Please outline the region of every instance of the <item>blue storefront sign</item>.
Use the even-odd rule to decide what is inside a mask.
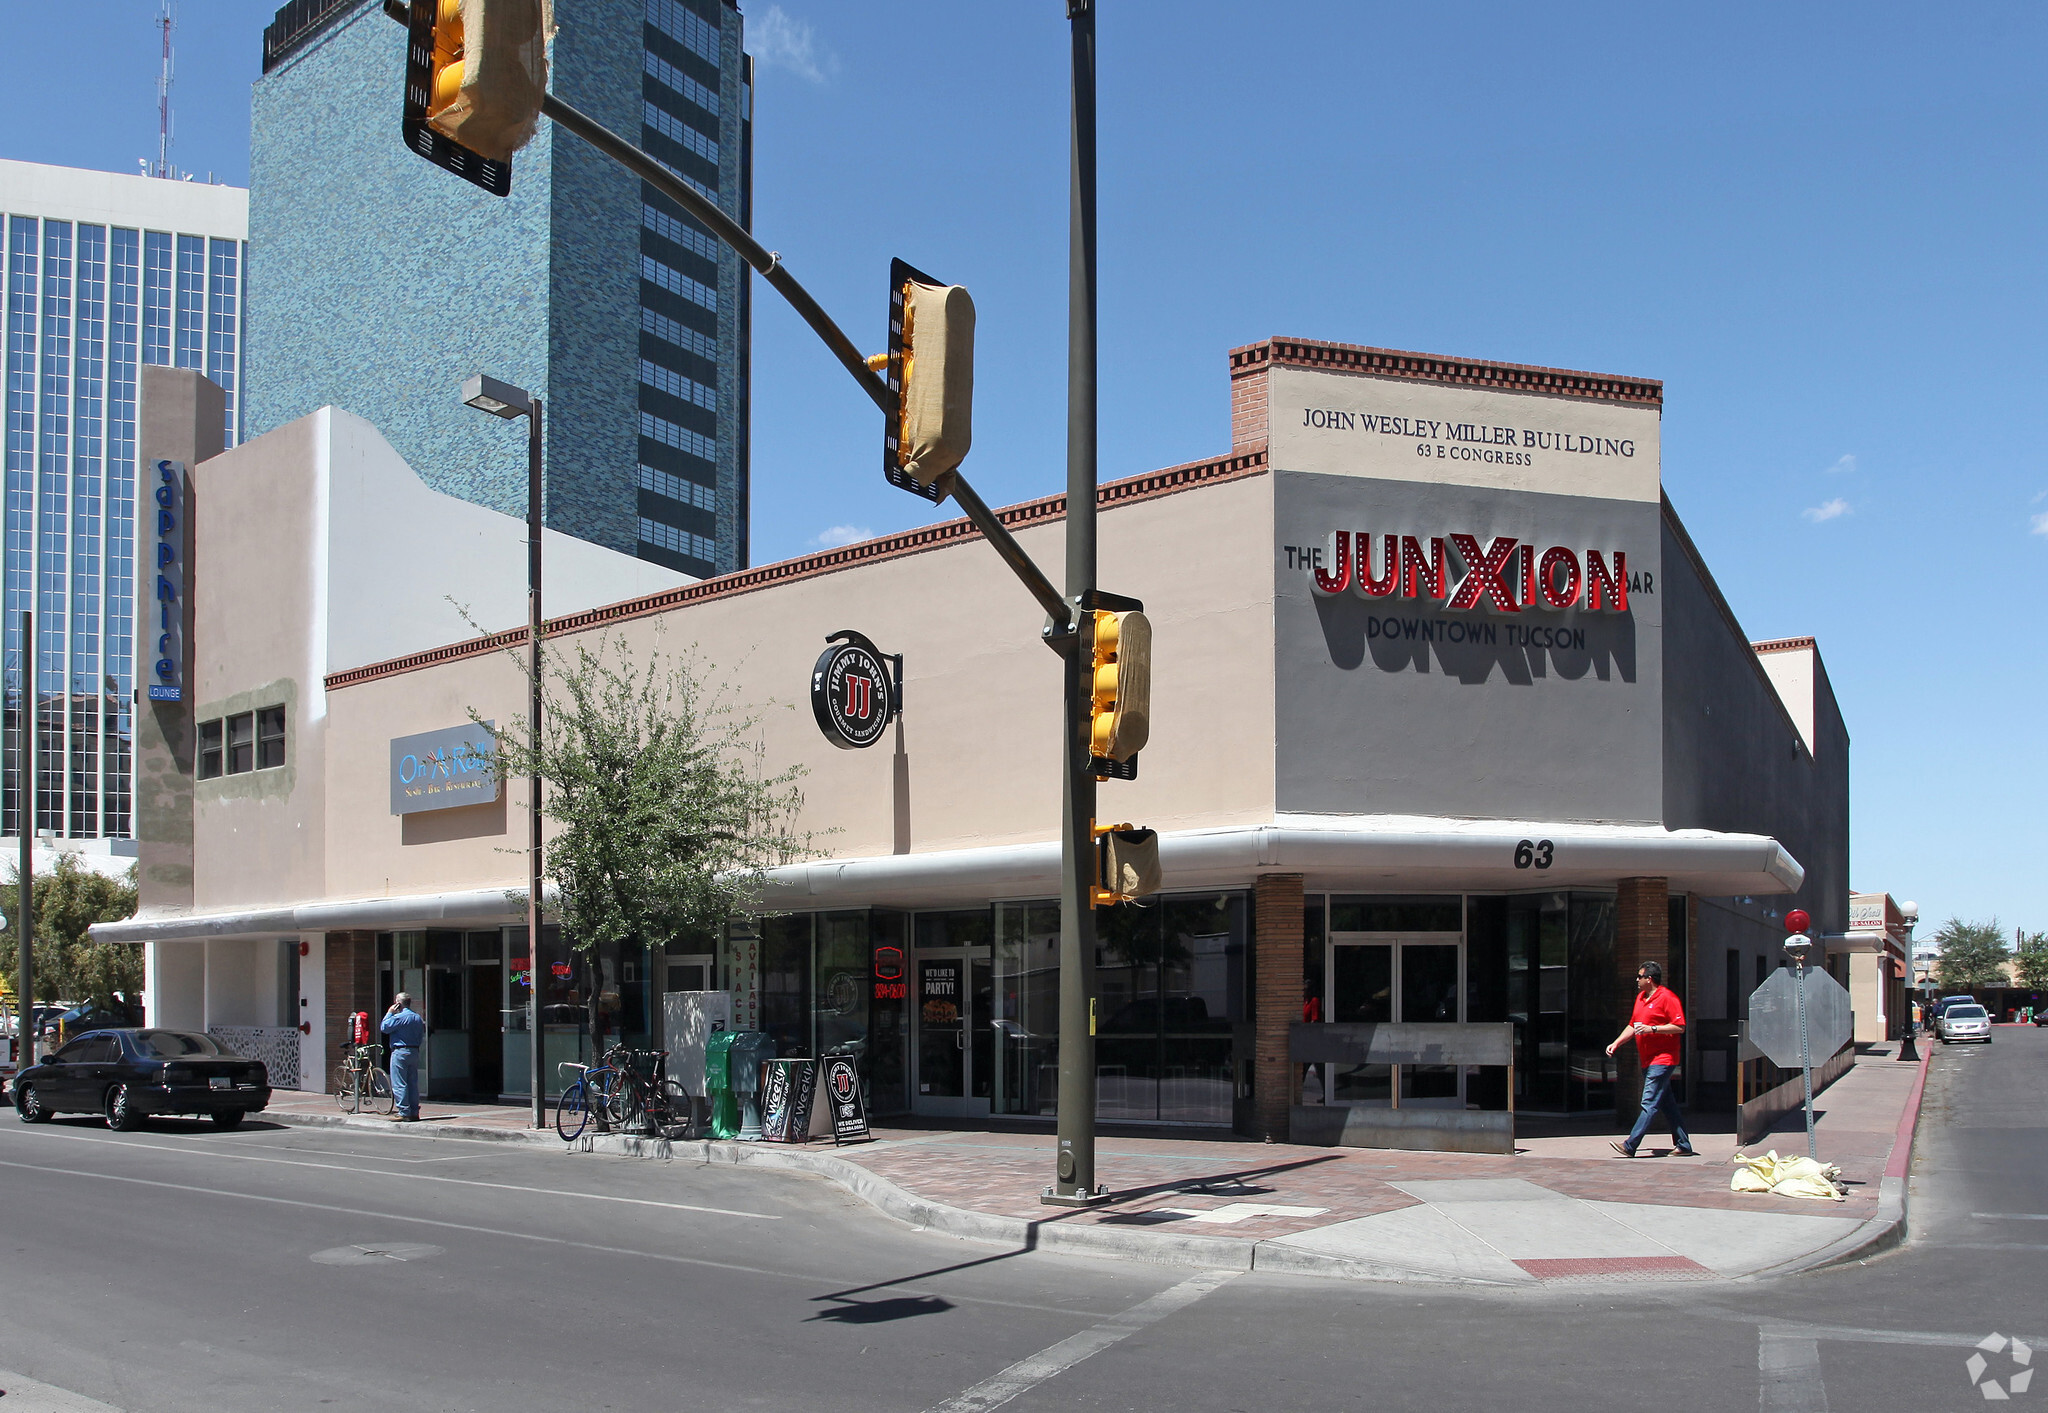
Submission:
[[[495,749],[494,723],[485,721],[390,740],[390,813],[400,815],[495,802],[499,797],[499,785],[491,760]]]
[[[155,502],[154,595],[155,613],[145,613],[145,621],[154,631],[153,680],[149,681],[148,698],[154,701],[181,701],[187,648],[184,638],[185,593],[188,579],[187,559],[190,545],[186,513],[186,467],[181,461],[157,460],[152,469],[151,499]],[[151,582],[146,568],[143,584]]]

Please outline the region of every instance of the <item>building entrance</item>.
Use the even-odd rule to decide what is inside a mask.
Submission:
[[[1464,1022],[1464,950],[1462,934],[1393,934],[1333,932],[1326,948],[1324,1014],[1332,1023]],[[1465,1074],[1459,1066],[1400,1066],[1400,1107],[1463,1107],[1465,1103]],[[1394,1066],[1381,1065],[1330,1066],[1328,1102],[1384,1107],[1394,1103]]]
[[[994,1072],[992,1029],[993,965],[989,947],[918,949],[913,960],[916,1075],[912,1109],[919,1114],[949,1117],[984,1117],[990,1114]]]

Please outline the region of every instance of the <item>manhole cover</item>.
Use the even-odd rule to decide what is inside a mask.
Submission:
[[[317,1264],[355,1266],[414,1261],[442,1254],[445,1249],[436,1245],[409,1243],[352,1244],[314,1252],[309,1258]]]

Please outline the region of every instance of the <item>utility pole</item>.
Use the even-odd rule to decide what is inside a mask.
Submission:
[[[1099,1199],[1095,1179],[1095,950],[1093,831],[1097,792],[1088,737],[1093,697],[1093,674],[1082,631],[1096,584],[1097,438],[1095,34],[1094,0],[1067,0],[1071,34],[1069,360],[1066,534],[1066,600],[1074,629],[1068,636],[1065,669],[1059,1034],[1056,1182],[1041,1200],[1051,1205],[1080,1206]]]

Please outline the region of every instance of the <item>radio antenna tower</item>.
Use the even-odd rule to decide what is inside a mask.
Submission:
[[[155,25],[161,30],[161,65],[159,81],[159,151],[152,175],[159,178],[175,180],[177,175],[170,162],[172,139],[171,91],[174,74],[172,35],[176,22],[171,0],[160,0],[160,13]]]

